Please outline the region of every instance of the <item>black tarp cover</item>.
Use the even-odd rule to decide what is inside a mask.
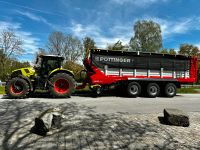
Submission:
[[[164,54],[166,55],[154,53],[141,53],[133,52],[114,51],[100,50],[91,50],[91,60],[92,64],[99,68],[104,68],[105,64],[106,65],[110,68],[117,68],[136,69],[144,69],[159,70],[162,68],[165,70],[169,70],[184,71],[188,70],[190,66],[189,60],[190,60],[188,57],[180,55],[170,55]]]

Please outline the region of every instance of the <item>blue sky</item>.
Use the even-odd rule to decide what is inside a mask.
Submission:
[[[198,0],[34,0],[30,1],[26,0],[0,0],[0,31],[11,28],[17,33],[24,42],[23,46],[26,51],[26,53],[18,58],[21,60],[32,60],[35,53],[39,47],[45,48],[49,33],[56,31],[61,31],[67,34],[72,34],[82,40],[85,36],[89,36],[93,38],[99,48],[104,48],[108,45],[116,42],[120,39],[124,44],[128,44],[131,37],[134,36],[133,25],[137,20],[146,19],[150,19],[160,24],[163,38],[163,48],[173,48],[177,50],[182,43],[186,43],[193,44],[200,47],[200,1]]]

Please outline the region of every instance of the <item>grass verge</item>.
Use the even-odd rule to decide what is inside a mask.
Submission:
[[[5,87],[4,86],[0,86],[0,94],[5,94]]]
[[[182,89],[177,89],[177,93],[187,93],[185,94],[189,93],[187,94],[194,93],[192,94],[196,93],[200,93],[200,89],[196,88],[180,88]]]

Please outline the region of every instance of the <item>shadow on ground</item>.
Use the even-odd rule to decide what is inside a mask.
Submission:
[[[58,130],[54,130],[48,135],[44,137],[33,134],[30,133],[30,129],[34,124],[34,118],[39,115],[43,111],[52,107],[56,107],[55,105],[51,105],[47,103],[43,103],[35,101],[31,102],[26,102],[18,100],[7,100],[0,102],[0,138],[1,144],[0,149],[10,150],[27,149],[167,149],[171,147],[172,149],[181,148],[198,148],[198,146],[194,146],[181,144],[173,138],[171,134],[166,131],[164,127],[160,126],[159,123],[153,123],[145,119],[143,122],[135,121],[123,117],[123,114],[118,113],[116,114],[99,114],[94,111],[94,108],[88,107],[74,103],[65,103],[57,106],[62,108],[66,117],[62,124],[62,128]]]

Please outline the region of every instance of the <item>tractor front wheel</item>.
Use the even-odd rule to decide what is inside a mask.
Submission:
[[[16,77],[17,78],[13,78],[7,82],[5,89],[6,94],[11,98],[22,98],[26,97],[29,92],[29,87],[30,89],[28,82],[22,78]]]
[[[54,97],[70,97],[75,88],[75,82],[74,78],[69,75],[65,73],[58,73],[56,74],[52,77],[50,79],[51,84],[49,89],[51,93]]]

